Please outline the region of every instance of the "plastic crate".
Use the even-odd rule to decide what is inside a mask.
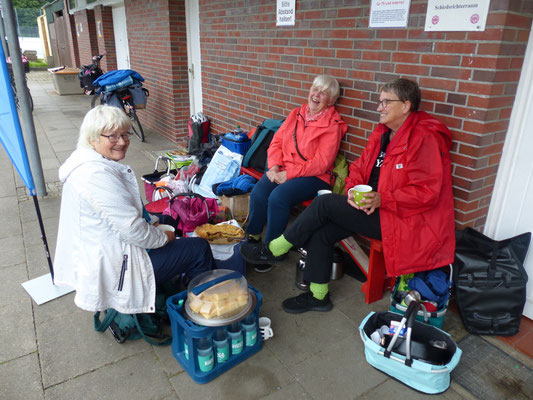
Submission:
[[[242,155],[246,154],[247,150],[250,148],[251,144],[251,140],[239,141],[234,141],[227,138],[222,137],[222,145],[231,151]]]
[[[248,346],[244,345],[241,353],[237,354],[232,354],[227,361],[218,364],[215,349],[214,364],[213,369],[207,372],[200,371],[198,360],[198,343],[201,338],[210,338],[217,330],[222,328],[227,330],[227,327],[208,327],[195,324],[186,317],[181,300],[185,300],[187,296],[186,290],[167,299],[167,309],[171,323],[173,340],[172,341],[172,354],[194,381],[198,383],[206,383],[210,381],[246,359],[260,350],[262,346],[262,341],[258,321],[259,309],[262,304],[262,296],[260,292],[249,285],[249,289],[255,293],[257,299],[257,303],[255,308],[250,315],[253,315],[256,323],[257,335],[257,342],[252,346]],[[187,344],[188,350],[188,358],[186,357],[185,344]]]
[[[55,89],[59,95],[83,94],[83,91],[80,86],[80,82],[78,76],[79,70],[74,68],[65,68],[58,71],[52,71],[49,69]]]

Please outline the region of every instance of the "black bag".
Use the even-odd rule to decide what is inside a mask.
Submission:
[[[262,124],[258,126],[251,140],[252,142],[250,147],[244,156],[242,163],[242,167],[252,168],[263,173],[266,169],[267,161],[267,150],[275,134],[284,121],[285,120],[265,119]]]
[[[511,336],[518,332],[521,318],[526,299],[526,285],[528,278],[523,263],[525,259],[531,238],[531,233],[526,233],[507,239],[499,241],[493,240],[471,228],[467,228],[462,231],[456,231],[456,249],[454,265],[455,272],[454,279],[456,295],[456,301],[463,323],[468,332],[475,334]]]

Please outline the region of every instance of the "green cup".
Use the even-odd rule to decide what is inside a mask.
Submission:
[[[359,202],[365,197],[366,194],[372,192],[372,187],[368,185],[357,185],[348,190],[348,195],[357,205],[362,206],[366,203]]]

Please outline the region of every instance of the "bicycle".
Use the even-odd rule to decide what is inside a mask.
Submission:
[[[100,95],[94,97],[91,101],[91,108],[95,107],[97,99],[100,99],[100,104],[107,104],[119,107],[121,106],[132,122],[132,130],[136,137],[142,142],[145,140],[144,131],[137,115],[134,103],[128,87],[124,87],[112,92],[101,92]],[[143,88],[142,89],[147,98],[150,95],[147,89]],[[121,103],[115,105],[116,99],[111,98],[115,95]]]
[[[12,68],[12,65],[10,57],[7,57],[6,61],[11,85],[14,96],[15,106],[16,104],[17,109],[20,109],[20,100],[17,94],[17,89]],[[21,55],[24,68],[25,77],[26,83],[25,87],[27,91],[30,103],[31,111],[34,112],[34,103],[32,98],[31,93],[27,84],[27,74],[30,70],[29,64],[29,60],[23,55]]]
[[[93,83],[97,78],[104,74],[104,71],[100,67],[100,63],[101,59],[106,55],[104,54],[92,57],[92,63],[89,65],[82,65],[78,74],[78,77],[80,81],[80,87],[84,89],[84,93],[87,95],[92,95],[96,93],[96,89]]]

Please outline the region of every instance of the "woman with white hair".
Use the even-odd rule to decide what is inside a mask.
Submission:
[[[121,109],[108,106],[98,106],[88,112],[81,125],[77,148],[59,169],[59,177],[63,184],[58,235],[55,257],[55,283],[76,289],[75,304],[86,311],[102,311],[112,307],[122,313],[149,313],[155,311],[156,286],[184,273],[191,277],[216,267],[208,242],[200,238],[195,238],[175,240],[174,232],[163,231],[150,223],[150,218],[143,207],[136,177],[129,166],[119,163],[125,157],[130,141],[130,120]]]
[[[315,197],[319,190],[331,189],[331,173],[341,140],[348,128],[335,108],[335,103],[340,94],[340,86],[336,79],[328,75],[320,75],[315,78],[309,92],[307,103],[292,111],[276,133],[268,149],[267,171],[260,181],[255,185],[250,197],[250,216],[247,228],[248,242],[241,247],[241,253],[255,259],[264,260],[270,259],[268,243],[282,234],[287,225],[291,207]],[[256,272],[267,272],[272,268],[270,264],[255,265]],[[267,226],[264,244],[259,242],[265,223]]]

